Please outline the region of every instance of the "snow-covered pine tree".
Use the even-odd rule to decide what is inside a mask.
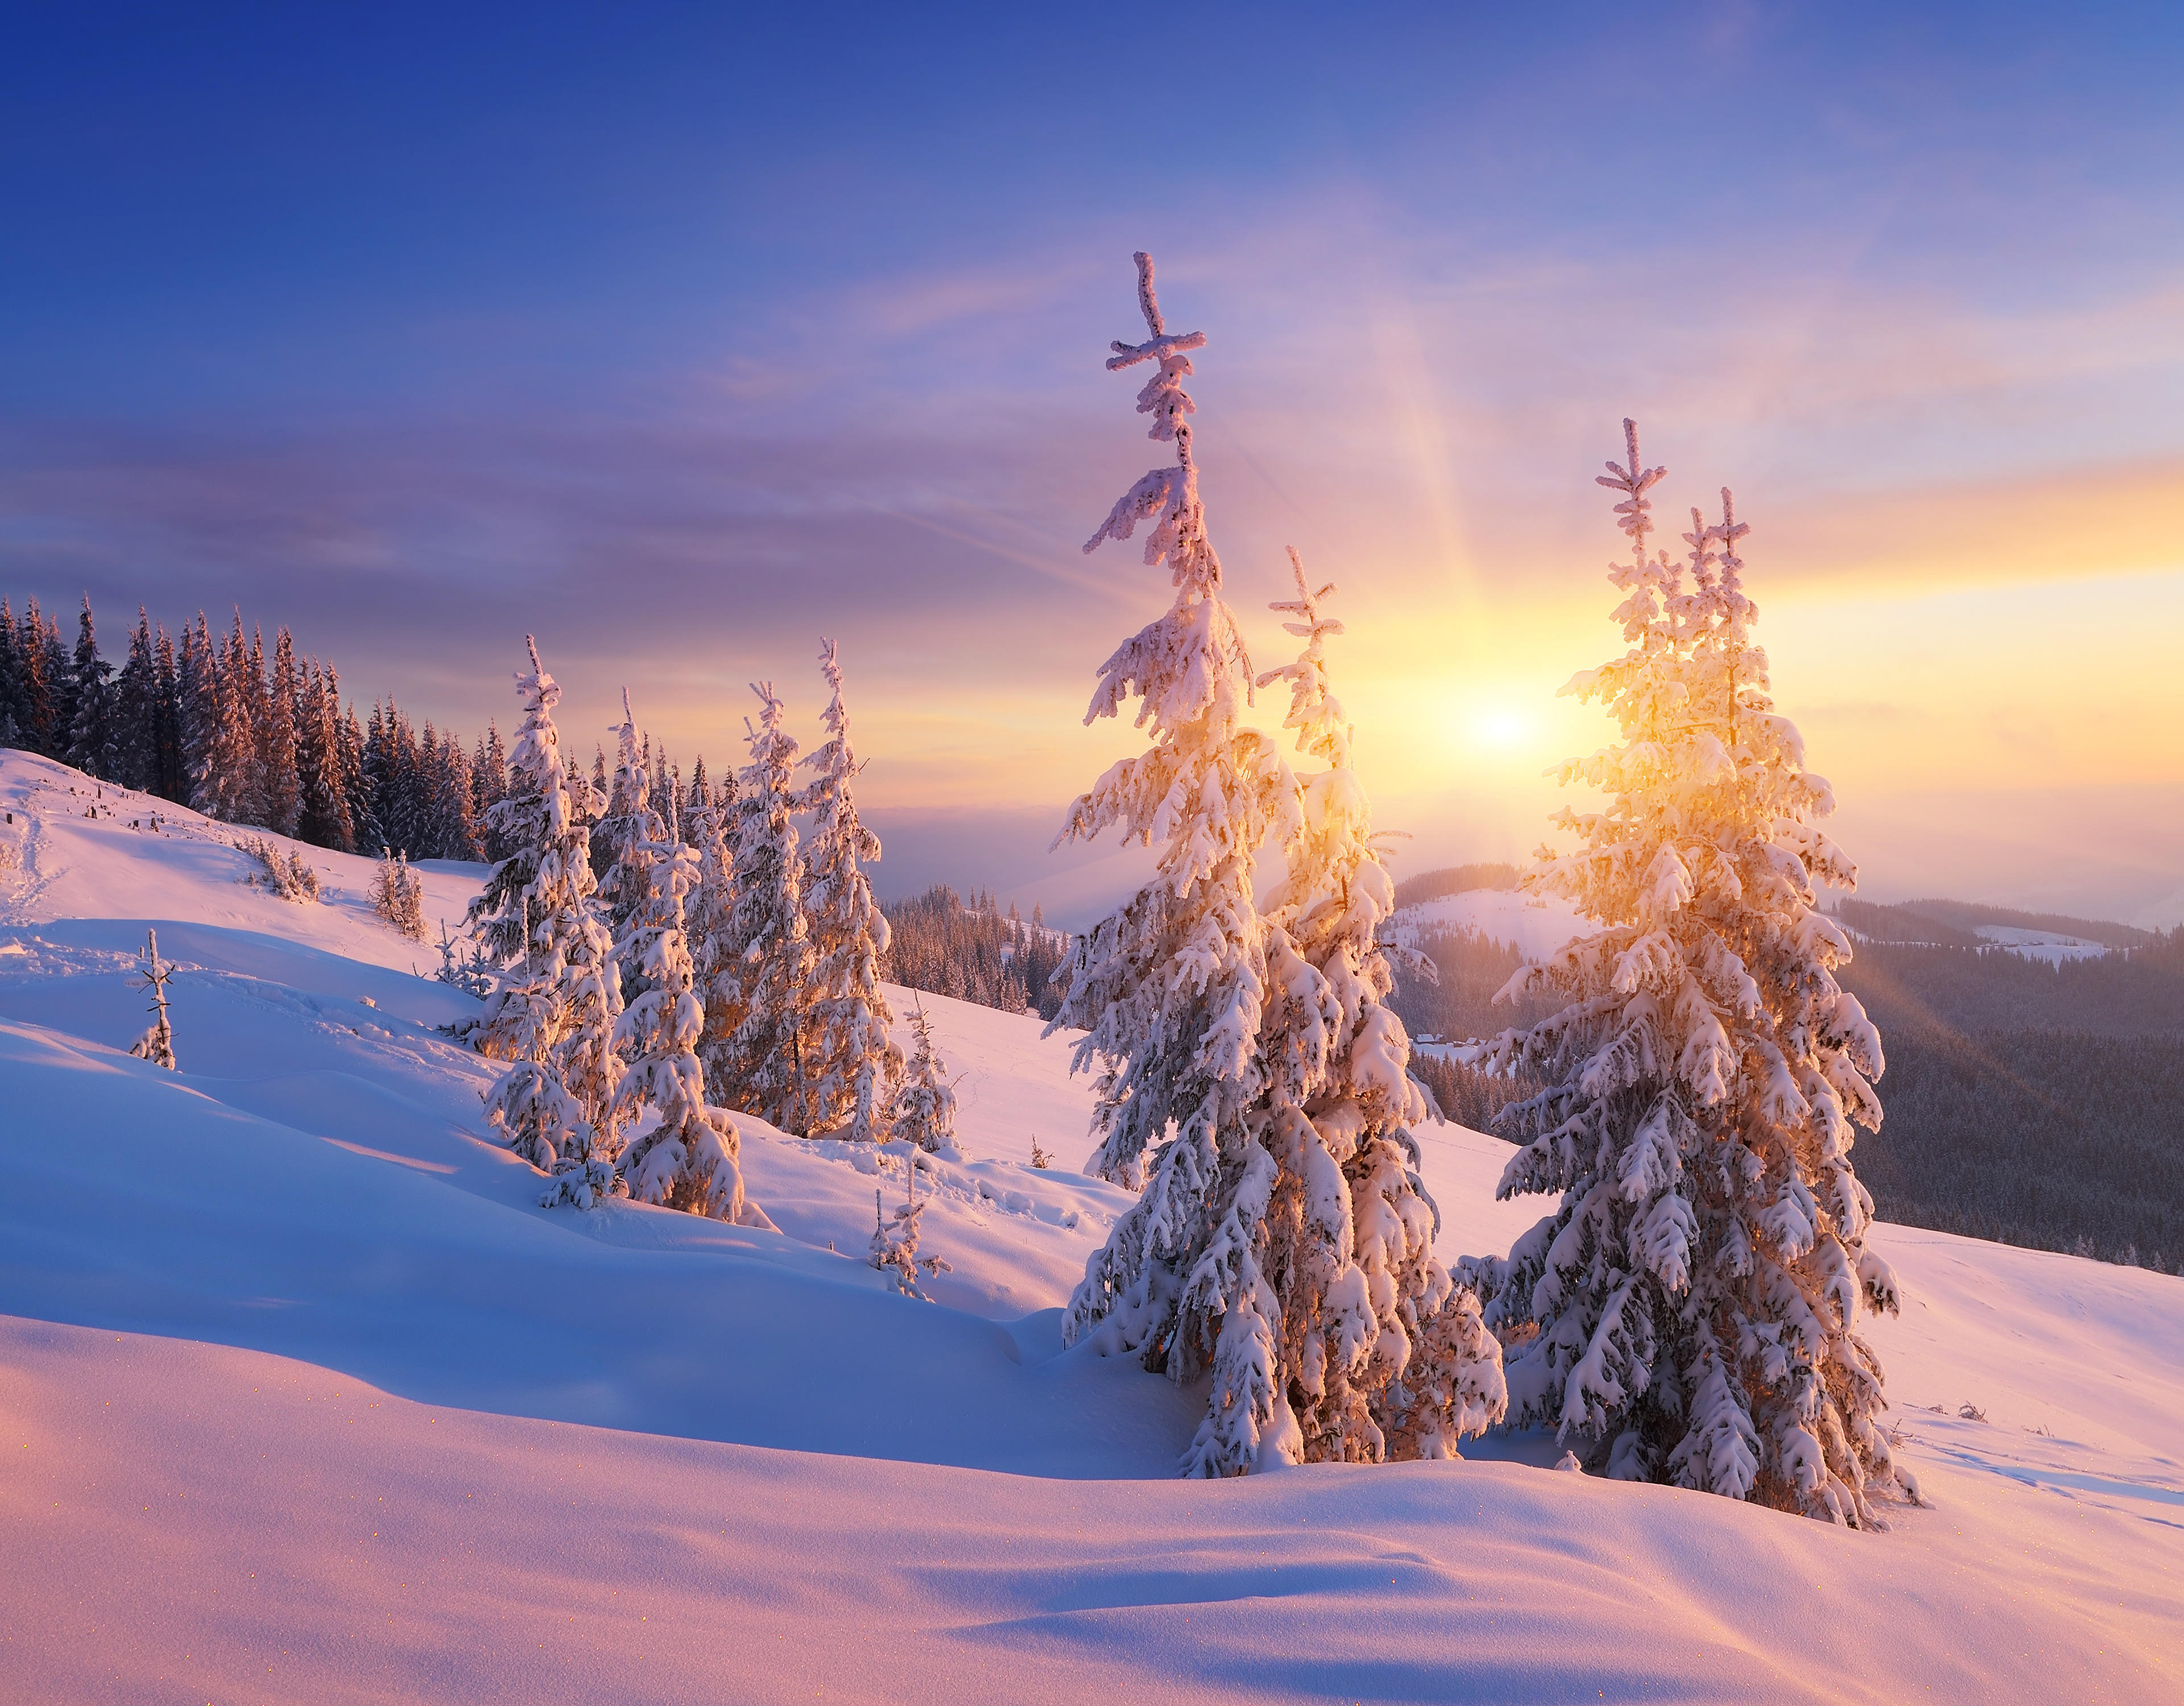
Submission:
[[[706,1026],[699,1045],[701,1061],[710,1058],[709,1040],[726,1034],[716,1025],[716,1004],[723,1015],[734,1001],[737,984],[723,976],[733,966],[732,920],[734,894],[734,863],[728,833],[729,808],[723,804],[707,804],[695,814],[692,834],[699,860],[698,884],[686,905],[687,932],[693,958],[695,990],[706,1014]],[[715,1099],[725,1101],[717,1080],[713,1080]]]
[[[231,823],[262,823],[263,792],[255,735],[251,722],[250,659],[237,611],[231,631],[210,674],[212,723],[192,805],[204,814]]]
[[[86,592],[82,598],[78,638],[70,672],[72,687],[70,724],[64,755],[65,761],[91,776],[112,780],[116,770],[114,700],[111,666],[100,655],[96,639],[92,606]]]
[[[820,663],[832,694],[823,719],[831,738],[805,761],[817,770],[800,803],[812,816],[802,897],[814,961],[810,980],[814,1056],[808,1066],[811,1130],[861,1142],[875,1138],[903,1069],[902,1055],[889,1038],[893,1017],[880,984],[880,962],[889,946],[889,926],[873,896],[861,866],[881,858],[881,843],[858,817],[851,787],[859,767],[852,747],[835,644],[822,638]]]
[[[336,686],[331,672],[322,673],[314,662],[304,670],[298,711],[298,753],[301,792],[298,836],[315,844],[345,852],[357,845],[345,773],[344,742]]]
[[[203,612],[199,610],[194,627],[185,626],[177,673],[183,762],[186,774],[186,804],[205,816],[216,817],[217,777],[214,759],[220,733],[218,658]]]
[[[604,812],[590,828],[593,868],[606,865],[597,889],[616,947],[616,962],[626,1007],[646,988],[644,973],[625,944],[634,939],[630,934],[632,918],[654,901],[649,867],[666,834],[661,815],[651,806],[651,780],[626,688],[623,692],[625,721],[617,727],[618,757]]]
[[[55,626],[43,613],[36,598],[28,598],[17,627],[17,664],[19,674],[20,733],[28,750],[49,755],[56,754],[56,739],[64,741],[68,728],[60,721],[59,683],[66,671],[67,655],[60,650]]]
[[[265,826],[281,836],[294,837],[302,817],[304,789],[299,767],[297,710],[300,685],[290,633],[285,627],[278,630],[265,723],[259,731],[260,761],[265,779]]]
[[[792,815],[799,804],[792,783],[798,746],[783,726],[783,707],[769,682],[751,684],[761,706],[757,723],[746,725],[750,756],[734,806],[733,895],[725,927],[716,931],[706,957],[713,971],[705,995],[709,1020],[699,1051],[716,1099],[795,1135],[809,1135],[808,1067],[814,1051],[811,1012],[811,951],[802,898],[802,862]]]
[[[704,1012],[694,990],[694,973],[686,936],[685,900],[697,885],[700,855],[671,838],[657,816],[638,804],[655,833],[646,841],[625,832],[614,873],[628,920],[616,948],[618,962],[634,970],[642,984],[616,1024],[616,1042],[632,1061],[615,1096],[617,1118],[634,1123],[647,1106],[657,1111],[658,1123],[633,1139],[620,1159],[620,1172],[632,1196],[741,1224],[770,1224],[746,1203],[739,1164],[739,1135],[730,1114],[705,1102],[704,1075],[694,1051],[703,1029]],[[624,739],[625,755],[635,752],[634,740]]]
[[[1424,1188],[1412,1125],[1429,1114],[1428,1101],[1408,1073],[1409,1040],[1386,1001],[1395,980],[1380,930],[1394,912],[1394,885],[1372,836],[1370,802],[1351,763],[1351,728],[1328,682],[1324,644],[1344,627],[1323,608],[1334,586],[1312,589],[1293,549],[1296,597],[1273,605],[1305,645],[1296,662],[1261,676],[1258,686],[1286,680],[1299,751],[1328,767],[1301,780],[1302,829],[1289,845],[1287,873],[1268,894],[1265,910],[1270,982],[1260,1041],[1267,1094],[1245,1123],[1278,1167],[1261,1225],[1225,1221],[1214,1248],[1238,1268],[1249,1248],[1279,1306],[1273,1342],[1239,1344],[1232,1369],[1228,1323],[1214,1363],[1215,1390],[1240,1395],[1226,1410],[1217,1402],[1194,1448],[1212,1474],[1269,1446],[1290,1460],[1364,1462],[1452,1455],[1459,1440],[1498,1421],[1507,1405],[1500,1352],[1470,1289],[1456,1285],[1432,1251],[1440,1213]],[[1245,1431],[1262,1361],[1273,1385],[1271,1427],[1263,1444]],[[1193,1274],[1192,1292],[1226,1275],[1217,1268]]]
[[[181,744],[181,695],[176,650],[168,633],[162,625],[156,631],[153,646],[157,709],[156,725],[158,732],[156,780],[151,786],[164,798],[178,802],[186,801],[188,792],[187,772]]]
[[[166,986],[174,969],[171,964],[162,961],[157,950],[156,930],[148,930],[148,944],[143,954],[138,985],[153,997],[149,1010],[154,1016],[153,1024],[131,1045],[130,1054],[170,1070],[178,1070],[169,1017]]]
[[[125,787],[142,791],[156,790],[159,783],[159,703],[153,644],[148,613],[140,605],[138,624],[131,634],[128,658],[115,680],[114,703],[115,759],[113,778]]]
[[[928,1202],[919,1201],[916,1195],[916,1162],[913,1156],[905,1167],[905,1201],[890,1213],[884,1208],[882,1190],[876,1188],[876,1229],[869,1246],[871,1264],[888,1274],[890,1283],[903,1295],[929,1302],[918,1284],[920,1269],[929,1274],[953,1271],[951,1263],[937,1256],[919,1257],[921,1220]]]
[[[372,903],[376,913],[404,935],[422,941],[426,934],[421,880],[409,868],[406,854],[383,848],[375,874]],[[270,848],[272,844],[261,842],[258,845]]]
[[[1115,765],[1073,806],[1056,845],[1112,828],[1157,850],[1158,875],[1077,944],[1055,1028],[1082,1028],[1073,1065],[1100,1068],[1093,1129],[1101,1141],[1086,1171],[1144,1190],[1089,1264],[1064,1330],[1070,1343],[1091,1335],[1110,1352],[1130,1352],[1180,1383],[1196,1380],[1217,1358],[1242,1384],[1217,1382],[1212,1402],[1223,1443],[1193,1452],[1186,1466],[1200,1473],[1237,1474],[1252,1468],[1278,1402],[1272,1364],[1279,1308],[1254,1250],[1279,1168],[1251,1128],[1267,1084],[1258,1045],[1268,978],[1266,933],[1253,897],[1256,857],[1269,839],[1285,844],[1299,828],[1297,785],[1274,740],[1240,721],[1253,688],[1250,662],[1233,615],[1221,597],[1222,567],[1206,531],[1188,418],[1195,407],[1182,387],[1203,333],[1167,334],[1156,299],[1150,257],[1138,254],[1139,298],[1150,337],[1142,344],[1114,343],[1110,371],[1156,363],[1137,405],[1154,420],[1148,437],[1175,443],[1177,464],[1148,472],[1120,500],[1084,549],[1151,522],[1144,561],[1169,566],[1177,594],[1168,613],[1123,644],[1103,666],[1085,722],[1112,715],[1134,693],[1154,744]]]
[[[920,1000],[914,1007],[911,1017],[914,1043],[906,1073],[894,1103],[890,1136],[896,1141],[906,1141],[929,1153],[954,1148],[957,1097],[934,1044],[930,1019]]]
[[[1881,1044],[1858,1002],[1835,982],[1849,941],[1816,902],[1816,884],[1850,888],[1855,867],[1815,824],[1834,807],[1828,783],[1807,770],[1797,731],[1773,709],[1765,655],[1747,637],[1757,612],[1741,590],[1738,523],[1727,491],[1719,526],[1694,515],[1685,571],[1647,550],[1652,489],[1665,471],[1642,466],[1635,426],[1625,422],[1627,465],[1607,465],[1633,560],[1611,567],[1626,654],[1563,688],[1615,716],[1622,741],[1560,771],[1607,796],[1601,810],[1557,813],[1576,850],[1542,852],[1527,886],[1567,898],[1602,928],[1513,978],[1508,994],[1555,991],[1569,1003],[1554,1018],[1496,1040],[1490,1060],[1548,1079],[1550,1089],[1505,1111],[1503,1129],[1524,1144],[1505,1171],[1498,1193],[1560,1192],[1561,1206],[1513,1247],[1488,1312],[1497,1326],[1539,1330],[1508,1361],[1516,1418],[1552,1423],[1611,1476],[1672,1482],[1859,1526],[1875,1525],[1875,1499],[1916,1486],[1889,1455],[1880,1362],[1855,1330],[1861,1309],[1897,1307],[1895,1278],[1864,1240],[1872,1207],[1849,1162],[1853,1123],[1878,1129]]]
[[[561,690],[540,662],[534,641],[526,637],[532,667],[515,678],[525,712],[510,756],[510,795],[494,808],[494,827],[514,850],[492,871],[467,915],[493,956],[511,968],[488,1002],[474,1038],[482,1053],[515,1063],[487,1097],[489,1121],[516,1151],[555,1179],[543,1200],[588,1207],[614,1190],[615,1126],[610,1107],[623,1070],[613,1035],[621,1006],[610,939],[595,909],[588,833],[578,817],[578,794],[588,806],[588,788],[565,771],[552,712]]]

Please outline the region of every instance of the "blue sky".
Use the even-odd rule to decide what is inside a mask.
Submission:
[[[140,599],[166,620],[235,603],[341,662],[348,684],[470,728],[511,705],[505,677],[531,628],[571,689],[576,743],[627,681],[678,751],[731,747],[755,674],[805,684],[820,631],[837,636],[862,712],[875,804],[944,862],[958,820],[1013,849],[1121,748],[1075,726],[1092,666],[1162,599],[1126,554],[1084,560],[1075,547],[1150,454],[1099,354],[1132,327],[1128,254],[1154,250],[1172,315],[1210,333],[1199,387],[1209,506],[1238,603],[1256,622],[1292,542],[1350,588],[1362,748],[1384,802],[1454,857],[1528,848],[1550,795],[1536,772],[1588,729],[1553,706],[1552,686],[1608,644],[1600,569],[1614,544],[1589,481],[1630,412],[1696,500],[1731,481],[1771,550],[1778,686],[1871,847],[1875,881],[2017,900],[2184,909],[2158,849],[2184,817],[2184,763],[2135,731],[2184,712],[2149,655],[2090,681],[2071,662],[2115,631],[2183,616],[2184,15],[2175,9],[1722,6],[1665,8],[1103,9],[70,8],[10,20],[0,61],[0,586],[67,605],[87,588],[112,625]],[[2041,828],[2074,788],[2146,842],[2095,882]],[[1934,599],[1958,599],[1965,648],[1908,645]],[[1014,851],[976,877],[1037,887],[1038,867]]]

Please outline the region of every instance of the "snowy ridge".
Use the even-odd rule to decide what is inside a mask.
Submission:
[[[296,906],[253,888],[225,829],[163,806],[160,834],[126,827],[144,809],[53,765],[0,752],[0,834],[23,862],[0,879],[0,1698],[41,1700],[1206,1699],[2160,1700],[2184,1684],[2184,1280],[1890,1226],[1872,1235],[1903,1283],[1904,1314],[1864,1326],[1886,1365],[1898,1445],[1936,1508],[1892,1511],[1889,1533],[1854,1535],[1714,1497],[1548,1472],[1556,1447],[1540,1436],[1471,1443],[1468,1462],[1294,1471],[1206,1486],[1171,1478],[1206,1401],[1117,1359],[1060,1350],[1060,1307],[1128,1195],[1080,1174],[1091,1090],[1034,1020],[925,996],[956,1084],[961,1156],[922,1158],[927,1246],[953,1262],[927,1304],[896,1296],[862,1258],[877,1189],[900,1196],[905,1153],[785,1138],[742,1119],[746,1185],[778,1233],[617,1201],[590,1214],[538,1207],[538,1175],[486,1138],[479,1098],[494,1070],[440,1030],[476,1002],[410,969],[427,956],[369,912],[370,861],[309,850],[328,898]],[[1547,1205],[1491,1200],[1507,1145],[1454,1128],[1427,1128],[1421,1142],[1445,1255],[1502,1251]],[[145,1018],[129,974],[148,923],[171,959],[177,1075],[124,1054]],[[427,917],[459,917],[476,870],[426,867]]]

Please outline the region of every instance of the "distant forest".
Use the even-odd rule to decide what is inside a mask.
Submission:
[[[1049,984],[1067,947],[1067,935],[1045,927],[1042,910],[1035,906],[1030,921],[1021,918],[1013,902],[1004,915],[994,895],[974,889],[967,900],[944,884],[911,899],[882,904],[893,936],[881,968],[883,978],[901,985],[1014,1012],[1034,1009],[1048,1019],[1058,1010],[1061,994]]]
[[[169,800],[226,822],[254,826],[335,850],[372,854],[385,847],[415,858],[478,860],[500,856],[484,828],[487,810],[507,792],[506,755],[496,724],[471,744],[427,720],[420,730],[390,698],[374,704],[367,718],[343,698],[333,665],[298,654],[286,627],[267,638],[236,613],[225,635],[213,632],[202,614],[173,635],[140,610],[118,671],[103,653],[88,597],[76,614],[74,644],[33,598],[18,613],[0,597],[0,744],[49,756],[103,781]],[[701,756],[687,781],[662,749],[649,749],[655,799],[688,807],[726,794],[708,786]],[[596,746],[591,769],[593,789],[602,808],[608,783],[604,751]]]
[[[1878,1087],[1886,1114],[1881,1132],[1859,1135],[1855,1164],[1884,1219],[2012,1243],[2184,1272],[2184,927],[2161,934],[2105,923],[1941,901],[1864,908],[1845,902],[1843,921],[1865,934],[1900,929],[1914,940],[1862,941],[1838,980],[1861,1001],[1881,1032],[1889,1067]],[[1419,943],[1440,973],[1438,985],[1401,978],[1393,1005],[1414,1034],[1477,1039],[1546,1017],[1553,1004],[1529,1000],[1513,1011],[1490,1000],[1523,962],[1516,949],[1469,931],[1425,932]],[[1417,1072],[1451,1118],[1486,1130],[1501,1107],[1535,1090],[1422,1055]],[[2109,942],[2116,952],[2056,965],[1975,945],[1975,926],[1992,923]],[[1437,886],[1438,872],[1414,880],[1433,898],[1462,889]]]

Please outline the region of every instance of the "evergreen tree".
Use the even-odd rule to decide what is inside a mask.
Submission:
[[[860,768],[852,747],[834,643],[822,639],[820,663],[832,694],[823,718],[831,739],[805,761],[817,773],[800,802],[812,818],[802,895],[813,962],[809,981],[813,1054],[808,1064],[810,1129],[855,1140],[874,1139],[902,1069],[902,1056],[888,1035],[893,1017],[881,987],[880,962],[889,946],[889,924],[872,897],[862,866],[881,858],[881,842],[858,818],[851,784]]]
[[[441,736],[434,780],[434,800],[441,857],[466,861],[479,860],[483,851],[478,822],[473,811],[474,789],[468,761],[459,739],[451,733]]]
[[[1371,836],[1371,805],[1351,761],[1351,729],[1326,677],[1325,642],[1343,627],[1323,610],[1333,586],[1313,591],[1292,550],[1297,598],[1273,605],[1306,644],[1296,662],[1260,677],[1261,687],[1286,678],[1299,751],[1328,767],[1302,781],[1303,830],[1290,845],[1286,875],[1268,894],[1266,912],[1272,983],[1261,1041],[1268,1089],[1254,1132],[1279,1168],[1260,1226],[1238,1222],[1230,1247],[1250,1244],[1282,1311],[1273,1358],[1276,1449],[1305,1461],[1364,1461],[1452,1455],[1458,1440],[1500,1419],[1507,1403],[1500,1352],[1470,1289],[1457,1287],[1432,1251],[1440,1217],[1420,1181],[1421,1157],[1410,1128],[1429,1113],[1429,1103],[1409,1074],[1409,1041],[1387,1001],[1395,980],[1380,933],[1394,912],[1394,884]],[[1195,1446],[1216,1466],[1238,1458],[1254,1442],[1228,1434],[1246,1408],[1215,1406]],[[1217,1353],[1215,1389],[1251,1389],[1263,1346],[1245,1343],[1243,1366],[1226,1377]]]
[[[360,849],[374,844],[386,845],[387,838],[375,808],[368,759],[368,736],[352,702],[343,714],[340,728],[340,772],[343,796],[347,805],[353,846]],[[326,672],[326,689],[330,700],[338,701],[338,673],[330,666]]]
[[[472,817],[482,847],[482,856],[492,861],[505,856],[507,850],[499,843],[488,827],[490,810],[505,796],[507,789],[505,750],[495,722],[489,722],[488,733],[479,739],[471,763]]]
[[[421,941],[427,933],[423,912],[421,881],[410,870],[406,854],[383,848],[375,878],[373,904],[375,912],[401,934]]]
[[[19,652],[15,622],[10,600],[0,595],[0,746],[20,747],[25,743],[23,667]]]
[[[304,789],[300,771],[298,711],[301,685],[289,631],[284,627],[278,630],[271,679],[268,686],[265,719],[259,727],[259,755],[265,780],[265,825],[283,837],[295,837],[303,816]]]
[[[933,1042],[930,1018],[920,1001],[914,1007],[911,1017],[914,1045],[897,1101],[890,1135],[894,1140],[909,1142],[932,1153],[955,1147],[954,1122],[958,1101]]]
[[[156,720],[156,779],[150,786],[164,799],[187,804],[189,790],[187,761],[183,751],[181,725],[182,710],[181,683],[176,652],[170,636],[162,625],[157,631],[153,650],[157,704]]]
[[[1550,1087],[1506,1111],[1502,1126],[1524,1143],[1503,1174],[1499,1193],[1559,1192],[1560,1207],[1513,1246],[1489,1312],[1504,1334],[1537,1325],[1507,1369],[1515,1419],[1552,1423],[1611,1476],[1663,1480],[1863,1527],[1875,1524],[1873,1501],[1897,1487],[1917,1497],[1877,1421],[1885,1405],[1880,1362],[1854,1330],[1862,1310],[1897,1307],[1895,1278],[1864,1242],[1872,1204],[1850,1165],[1853,1123],[1878,1129],[1880,1040],[1832,973],[1851,956],[1847,938],[1816,906],[1816,883],[1850,888],[1855,868],[1815,825],[1834,806],[1828,784],[1807,771],[1797,731],[1774,710],[1736,547],[1746,533],[1724,490],[1723,521],[1709,528],[1694,510],[1685,571],[1648,553],[1650,491],[1664,472],[1641,465],[1635,426],[1625,423],[1628,466],[1607,465],[1634,559],[1611,570],[1627,652],[1563,689],[1603,704],[1618,720],[1622,742],[1561,769],[1607,796],[1602,810],[1557,813],[1577,850],[1542,856],[1527,886],[1566,897],[1601,927],[1512,980],[1511,993],[1552,990],[1569,1003],[1553,1018],[1496,1040],[1491,1062],[1536,1074]]]
[[[706,1104],[703,1073],[695,1053],[704,1019],[686,934],[685,900],[699,882],[699,855],[666,837],[657,814],[640,808],[623,819],[661,832],[648,841],[626,833],[614,871],[618,900],[627,907],[626,928],[615,945],[618,962],[632,969],[641,986],[616,1023],[616,1041],[632,1062],[616,1090],[617,1118],[633,1123],[648,1107],[657,1111],[658,1123],[633,1140],[621,1159],[621,1174],[635,1198],[733,1222],[768,1224],[745,1204],[739,1167],[739,1135],[728,1112]],[[622,748],[626,755],[633,749],[627,722]]]
[[[116,764],[114,688],[111,666],[101,657],[96,640],[92,608],[87,593],[83,596],[79,622],[79,632],[70,672],[70,722],[64,761],[94,778],[112,781]]]
[[[241,656],[235,700],[243,723],[245,738],[241,745],[240,822],[264,825],[270,822],[274,807],[271,788],[271,758],[266,734],[270,722],[270,692],[261,632],[254,625],[248,650]],[[241,627],[238,610],[237,617],[237,636],[239,640]]]
[[[28,599],[17,628],[17,666],[20,674],[20,732],[25,749],[45,755],[53,756],[58,720],[56,680],[57,642],[35,596]]]
[[[213,726],[205,758],[205,773],[199,779],[192,804],[198,810],[221,821],[236,823],[262,823],[264,817],[263,772],[259,759],[256,733],[250,720],[254,697],[249,681],[251,661],[237,611],[214,678]]]
[[[1297,784],[1273,739],[1240,722],[1252,688],[1250,664],[1233,615],[1220,596],[1222,567],[1204,527],[1184,381],[1204,334],[1167,334],[1154,291],[1151,259],[1139,254],[1139,301],[1150,335],[1142,345],[1115,344],[1110,371],[1156,363],[1137,407],[1154,418],[1149,437],[1175,443],[1177,464],[1147,473],[1119,502],[1085,549],[1152,522],[1144,560],[1168,566],[1178,594],[1167,614],[1123,644],[1105,664],[1085,721],[1112,715],[1134,693],[1155,742],[1143,755],[1118,762],[1074,804],[1060,839],[1089,839],[1109,826],[1156,848],[1158,875],[1079,942],[1055,1028],[1082,1028],[1075,1067],[1100,1066],[1093,1129],[1101,1142],[1087,1170],[1144,1190],[1089,1265],[1064,1329],[1070,1343],[1092,1335],[1106,1352],[1138,1353],[1148,1368],[1188,1384],[1220,1361],[1212,1401],[1219,1446],[1195,1445],[1186,1466],[1198,1473],[1243,1473],[1258,1462],[1257,1442],[1277,1421],[1273,1359],[1279,1307],[1252,1245],[1279,1171],[1253,1129],[1268,1084],[1257,1047],[1268,978],[1266,933],[1254,900],[1255,858],[1269,838],[1285,843],[1299,828]]]
[[[116,680],[114,703],[114,779],[126,788],[157,792],[160,778],[160,705],[157,667],[148,616],[140,605],[139,622],[131,637],[128,657]]]
[[[298,762],[301,790],[298,835],[314,845],[354,852],[356,844],[344,774],[343,732],[334,686],[314,661],[303,670],[298,713]]]
[[[183,756],[187,774],[186,805],[207,816],[214,816],[218,786],[214,759],[220,726],[218,660],[202,610],[193,629],[186,626],[177,675]]]
[[[486,1004],[476,1039],[482,1053],[515,1063],[488,1096],[488,1119],[517,1151],[554,1178],[543,1200],[589,1207],[615,1189],[616,1125],[611,1106],[623,1072],[613,1034],[622,1007],[610,937],[596,913],[588,836],[577,817],[578,801],[589,789],[565,772],[552,713],[561,693],[528,639],[532,668],[515,678],[526,711],[511,753],[510,796],[495,808],[494,824],[515,850],[493,870],[467,915],[492,955],[513,967]]]
[[[642,972],[620,945],[631,939],[632,921],[640,909],[653,906],[649,871],[653,849],[666,839],[660,815],[651,807],[652,782],[626,689],[623,694],[625,720],[617,728],[618,756],[605,810],[591,828],[592,861],[595,870],[604,861],[606,867],[598,889],[615,943],[625,1001],[633,1001],[645,986]]]
[[[721,1101],[799,1135],[810,1132],[807,1069],[812,1051],[810,1006],[812,958],[801,894],[802,866],[792,815],[798,804],[791,783],[798,746],[783,726],[783,707],[768,682],[752,684],[762,708],[756,726],[748,725],[750,761],[743,772],[733,831],[734,888],[728,918],[711,945],[706,1029],[700,1050],[709,1082]]]

